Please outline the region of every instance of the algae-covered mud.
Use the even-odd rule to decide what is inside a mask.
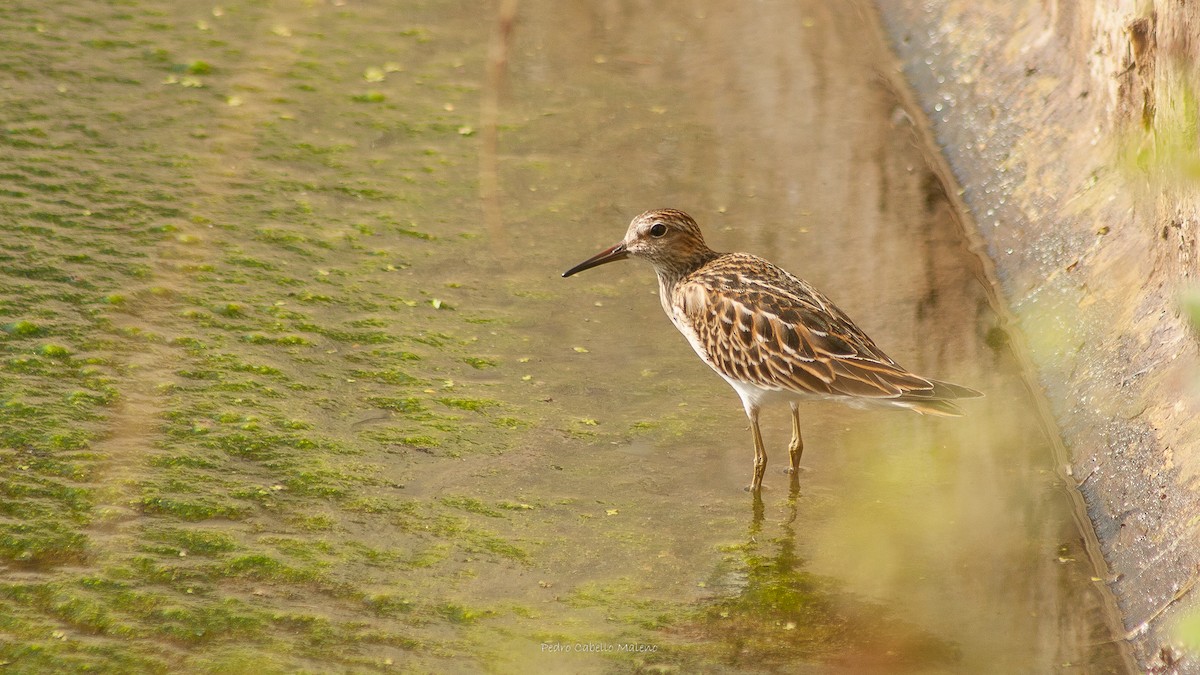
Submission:
[[[1125,664],[1102,581],[1047,431],[911,123],[880,72],[890,67],[867,7],[821,3],[702,3],[685,10],[553,1],[478,6],[444,2],[80,0],[6,3],[0,10],[0,657],[6,672],[619,672],[638,671],[1120,672]],[[625,263],[562,281],[560,271],[619,237],[631,215],[654,206],[684,207],[699,218],[715,248],[758,252],[815,281],[905,366],[987,391],[962,420],[807,406],[805,469],[795,490],[781,472],[788,415],[764,416],[772,461],[761,500],[746,494],[752,454],[737,396],[699,362],[661,314],[649,270]]]

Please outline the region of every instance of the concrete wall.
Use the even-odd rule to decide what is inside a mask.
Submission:
[[[1147,669],[1172,662],[1174,620],[1200,606],[1192,589],[1200,564],[1200,368],[1195,333],[1188,320],[1187,295],[1198,283],[1200,200],[1200,3],[1164,0],[881,0],[877,2],[907,78],[913,83],[995,265],[1003,295],[1014,312],[1071,455],[1070,475],[1079,483],[1111,573],[1108,581],[1119,600],[1136,654]],[[1196,659],[1185,657],[1182,670],[1200,672]]]

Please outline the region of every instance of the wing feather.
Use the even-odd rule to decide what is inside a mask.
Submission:
[[[894,400],[925,413],[952,414],[952,406],[941,399],[978,395],[974,390],[923,378],[906,371],[883,352],[842,311],[810,285],[764,260],[745,254],[727,254],[682,280],[673,290],[673,297],[697,336],[710,364],[725,375],[766,388],[806,394]],[[741,273],[752,268],[753,274]]]

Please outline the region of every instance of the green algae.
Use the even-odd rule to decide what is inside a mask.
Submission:
[[[367,398],[367,402],[376,407],[391,411],[410,415],[424,411],[425,407],[419,398],[410,396],[406,397],[376,396]]]
[[[87,537],[70,527],[45,518],[36,521],[0,525],[0,558],[23,563],[50,564],[58,564],[84,561],[88,556]]]
[[[125,189],[101,194],[88,185],[47,184],[37,176],[57,177],[62,168],[21,170],[22,195],[75,193],[101,221],[124,213],[127,238],[70,234],[86,228],[83,220],[47,209],[26,210],[27,221],[39,224],[25,253],[45,255],[51,245],[81,251],[63,256],[64,266],[27,263],[11,266],[6,277],[26,285],[6,310],[4,368],[31,381],[5,381],[6,420],[4,442],[22,452],[2,456],[13,477],[5,481],[5,513],[24,522],[5,525],[0,555],[31,565],[87,564],[95,551],[90,518],[130,507],[146,519],[131,533],[140,543],[127,549],[102,547],[112,566],[81,589],[68,583],[42,586],[56,599],[6,586],[14,621],[33,626],[41,612],[95,635],[139,639],[88,661],[93,669],[168,670],[153,640],[205,645],[233,639],[289,647],[268,636],[280,628],[306,637],[297,644],[388,644],[407,650],[423,643],[386,628],[350,629],[354,623],[292,611],[270,614],[249,610],[226,580],[248,580],[273,587],[301,586],[340,597],[357,595],[346,581],[328,578],[322,556],[406,569],[438,569],[452,550],[515,559],[525,553],[499,534],[437,513],[455,507],[434,502],[432,511],[395,498],[357,496],[355,490],[386,482],[374,467],[325,460],[385,450],[395,441],[429,447],[489,427],[490,398],[462,396],[447,404],[485,416],[470,425],[427,412],[437,398],[418,391],[463,369],[493,365],[461,350],[467,343],[453,326],[401,328],[391,319],[302,312],[298,308],[352,308],[373,312],[412,307],[420,289],[368,287],[341,268],[359,238],[387,233],[420,243],[438,239],[414,227],[414,218],[347,213],[347,236],[328,238],[322,228],[335,221],[243,225],[216,210],[153,208],[156,194],[137,187],[148,167],[112,173]],[[406,520],[402,526],[454,544],[422,543],[410,553],[362,546],[346,535],[340,514]],[[345,171],[352,144],[289,141],[268,128],[259,161],[339,157],[316,165]],[[398,192],[365,180],[306,180],[300,190],[368,203],[400,200]],[[215,88],[227,70],[218,55],[187,61],[172,56],[176,46],[154,50],[150,63],[198,78],[190,83]],[[321,207],[311,199],[290,200],[286,181],[279,182],[281,200],[230,198],[231,209],[259,211],[267,222],[282,214],[316,215]],[[329,421],[361,404],[387,409],[399,418],[380,429],[331,433]],[[489,612],[451,603],[421,603],[425,620],[472,626]],[[23,663],[82,664],[76,640],[45,643],[53,658],[6,650]],[[122,481],[99,490],[69,487],[60,480],[96,480],[110,473],[131,442],[139,448]],[[264,519],[299,533],[341,533],[332,544],[281,536],[262,538],[243,524]],[[194,658],[201,668],[233,663],[241,658],[222,647]],[[336,344],[374,347],[369,366],[345,367],[365,357],[354,351],[328,359]],[[329,382],[358,385],[352,405],[324,394]],[[436,349],[436,355],[383,347],[404,337]],[[186,149],[171,165],[203,170],[203,154]],[[81,45],[120,54],[135,47],[116,41],[90,41]],[[408,267],[388,245],[373,253],[388,258],[385,273]],[[37,283],[92,290],[92,295],[37,290]],[[76,304],[77,313],[46,312],[39,302]],[[100,349],[109,357],[85,365],[76,355]],[[116,431],[134,419],[143,437],[123,436]],[[333,506],[333,514],[305,514],[314,502]],[[98,207],[140,193],[138,205]],[[399,364],[432,360],[419,376]],[[226,233],[220,238],[187,225],[216,225]],[[53,525],[52,518],[65,510],[79,519]],[[18,148],[42,153],[47,147],[31,140]],[[90,139],[114,142],[103,129],[90,131]],[[165,266],[145,263],[156,246]],[[164,593],[139,590],[158,583],[175,590]],[[300,262],[318,265],[313,274],[297,273]],[[216,137],[208,130],[185,137],[201,141]],[[430,423],[436,437],[409,427]],[[339,659],[356,663],[352,648]],[[143,145],[169,154],[166,145]]]
[[[499,401],[484,399],[461,397],[441,397],[436,400],[443,405],[450,408],[475,412],[483,411],[501,405]]]
[[[239,546],[231,536],[220,532],[176,528],[172,527],[155,531],[151,530],[146,532],[145,536],[147,540],[159,542],[168,546],[166,550],[172,553],[185,552],[189,555],[216,556],[237,550]]]
[[[316,3],[280,14],[277,2],[255,2],[196,13],[171,0],[85,3],[24,4],[0,15],[0,38],[10,41],[0,66],[14,77],[9,126],[0,133],[0,214],[10,226],[0,240],[0,561],[23,575],[0,583],[0,657],[13,672],[321,672],[486,670],[505,640],[654,642],[658,656],[617,655],[612,669],[715,670],[737,663],[738,648],[776,658],[787,644],[773,637],[798,616],[873,629],[869,623],[829,609],[854,602],[798,564],[780,567],[761,551],[713,549],[699,532],[724,531],[732,507],[709,494],[678,493],[651,470],[645,483],[621,482],[676,438],[716,438],[717,421],[675,410],[678,391],[697,388],[670,350],[656,378],[611,370],[606,392],[643,391],[665,396],[672,408],[575,387],[597,372],[546,354],[562,347],[564,294],[547,286],[541,224],[573,225],[606,197],[589,190],[540,190],[507,232],[521,258],[497,252],[478,205],[481,134],[476,134],[488,24],[440,3],[412,8],[407,28],[383,7]],[[523,110],[499,127],[535,160],[513,159],[512,185],[540,187],[557,173],[578,185],[593,185],[592,168],[563,166],[548,153],[578,131],[567,116]],[[574,297],[590,303],[628,295],[615,283],[599,283]],[[403,67],[366,86],[361,75],[385,54]],[[819,625],[805,634],[830,639],[825,655],[854,642]],[[605,129],[652,126],[662,117],[638,113]],[[698,580],[723,592],[697,600]],[[752,579],[748,590],[720,581],[732,577]],[[620,100],[641,100],[637,91],[619,90]]]
[[[40,335],[44,333],[44,329],[33,322],[26,320],[21,320],[6,324],[1,328],[4,332],[16,337],[32,337]]]
[[[218,518],[234,520],[244,518],[248,512],[245,507],[228,501],[211,498],[186,499],[158,494],[148,494],[138,500],[137,505],[144,513],[171,516],[183,522],[201,521]]]
[[[447,506],[490,517],[498,518],[503,517],[502,513],[488,506],[478,499],[464,496],[458,496],[452,497],[442,497],[440,501]]]
[[[468,357],[464,359],[467,364],[476,369],[482,370],[483,369],[498,367],[498,362],[494,359],[482,357]]]

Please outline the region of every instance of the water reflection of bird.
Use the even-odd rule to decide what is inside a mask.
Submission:
[[[663,309],[701,358],[738,392],[751,423],[755,453],[751,491],[760,490],[767,459],[758,422],[760,406],[773,401],[788,401],[792,410],[793,434],[789,448],[791,473],[797,472],[803,448],[797,403],[805,399],[836,400],[852,404],[881,404],[907,408],[923,414],[954,416],[961,414],[951,399],[981,396],[976,390],[911,374],[881,351],[852,320],[814,287],[762,258],[744,253],[719,253],[709,249],[695,220],[677,209],[650,210],[633,219],[623,240],[563,273],[564,278],[602,264],[634,256],[651,262],[657,274]]]

